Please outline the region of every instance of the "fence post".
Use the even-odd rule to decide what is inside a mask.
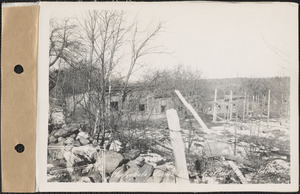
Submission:
[[[269,128],[269,124],[270,110],[270,89],[268,92],[268,108],[267,106],[268,110],[268,112],[267,115],[268,113],[267,118],[267,124]]]
[[[170,135],[171,143],[173,148],[173,152],[175,161],[175,165],[177,174],[176,178],[176,182],[181,183],[190,183],[188,173],[186,161],[185,152],[184,142],[183,142],[180,130],[180,125],[179,120],[176,109],[170,109],[166,111],[168,126],[170,130]]]
[[[230,92],[230,116],[229,120],[232,120],[233,110],[233,98],[232,89]]]
[[[215,89],[214,103],[213,110],[213,122],[216,122],[217,108],[217,89]]]
[[[246,104],[246,91],[245,93],[244,100],[243,113],[243,122],[245,118]]]

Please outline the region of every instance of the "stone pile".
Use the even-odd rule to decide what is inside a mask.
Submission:
[[[59,125],[55,125],[48,138],[48,162],[47,167],[48,181],[51,182],[106,182],[136,182],[143,183],[147,182],[158,183],[175,183],[175,167],[170,163],[166,163],[165,159],[158,154],[152,153],[146,154],[142,154],[139,149],[131,149],[122,154],[115,151],[102,149],[96,144],[94,139],[79,124],[65,124],[59,123]],[[114,142],[115,145],[110,147],[120,146],[120,142]]]

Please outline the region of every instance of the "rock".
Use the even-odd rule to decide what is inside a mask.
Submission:
[[[59,142],[63,141],[63,143],[66,139],[62,137],[58,137],[58,142]]]
[[[139,149],[133,149],[128,152],[124,154],[124,158],[129,160],[133,160],[137,158],[140,154],[141,153]]]
[[[86,132],[82,131],[80,131],[77,135],[76,139],[84,138],[85,139],[89,139],[90,135]]]
[[[97,158],[97,152],[96,148],[95,148],[91,145],[84,145],[86,146],[73,147],[72,149],[72,153],[76,155],[79,155],[85,158],[87,158],[87,157],[91,160],[95,160],[96,162]]]
[[[209,184],[218,184],[218,182],[212,177],[206,177],[205,180],[206,183]]]
[[[66,141],[64,141],[64,144],[67,145],[72,145],[74,142],[75,141],[74,138],[68,137]]]
[[[76,138],[76,134],[74,134],[70,135],[71,138],[75,139]]]
[[[81,143],[77,140],[76,139],[73,143],[73,146],[76,147],[80,147],[81,145]]]
[[[56,157],[56,158],[60,160],[65,158],[64,157],[65,150],[61,149],[61,151],[59,151]]]
[[[109,180],[110,183],[115,183],[119,182],[123,175],[124,175],[125,171],[125,165],[121,165],[123,166],[118,167],[112,174]]]
[[[84,138],[80,138],[78,139],[79,141],[82,145],[86,145],[90,143],[90,141],[88,139]]]
[[[52,136],[50,136],[49,139],[49,143],[57,143],[58,139],[56,137]]]
[[[68,133],[69,132],[65,130],[61,128],[62,129],[60,129],[55,133],[54,134],[55,137],[66,137]]]
[[[153,166],[150,165],[145,163],[138,171],[138,173],[135,178],[135,182],[143,183],[147,181],[150,176],[152,175],[154,167],[153,169]]]
[[[109,174],[111,174],[119,165],[124,158],[122,155],[116,152],[110,151],[105,151],[105,172]],[[103,158],[102,156],[103,152],[101,152],[97,155],[96,164],[95,162],[95,167],[96,171],[102,172],[103,166],[103,161],[102,163]]]
[[[60,142],[56,143],[51,143],[48,145],[49,147],[54,146],[52,147],[60,146],[64,146],[64,143],[63,142]]]
[[[175,175],[172,173],[168,171],[167,173],[166,171],[163,177],[162,183],[176,183]]]
[[[53,128],[59,128],[65,124],[65,118],[63,112],[63,110],[59,108],[56,108],[51,110],[52,114],[51,112],[50,117],[51,125],[55,127]]]
[[[153,182],[156,183],[161,183],[164,177],[165,172],[159,169],[155,169],[152,176],[153,178]]]
[[[149,179],[145,182],[148,183],[154,183],[154,177],[149,177]]]
[[[145,161],[145,159],[141,157],[139,157],[134,160],[129,161],[126,165],[130,167],[136,166],[141,167],[144,165]]]
[[[203,147],[204,151],[208,157],[217,157],[227,155],[234,155],[233,147],[233,143],[232,145],[228,143],[222,142],[217,142],[213,140],[207,140],[207,142]]]
[[[261,169],[260,168],[259,173],[268,174],[276,174],[280,175],[289,174],[290,168],[290,164],[287,162],[283,160],[273,160],[272,162],[268,163],[264,169]]]
[[[79,130],[80,127],[79,124],[69,124],[62,127],[62,128],[67,131],[72,132]]]
[[[91,179],[88,177],[81,177],[79,181],[77,182],[86,183],[92,183]]]
[[[146,154],[141,154],[140,156],[144,158],[145,159],[145,163],[147,163],[153,166],[155,166],[159,163],[163,163],[164,159],[165,158],[161,157],[161,155],[154,153],[150,153]]]
[[[122,178],[123,182],[132,182],[143,183],[147,182],[150,176],[152,175],[153,171],[153,166],[152,166],[148,164],[144,164],[141,168],[137,166],[130,167],[125,173],[123,177]]]
[[[62,160],[55,159],[57,160],[53,160],[52,163],[52,164],[54,167],[55,168],[59,167],[66,168],[66,163]]]
[[[122,147],[121,145],[123,144],[119,141],[117,140],[115,140],[113,141],[112,142],[109,149],[110,150],[114,151],[119,152]]]
[[[54,167],[54,165],[52,164],[47,164],[47,172],[50,172]]]

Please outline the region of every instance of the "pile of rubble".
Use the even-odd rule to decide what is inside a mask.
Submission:
[[[120,142],[113,142],[111,146],[111,150],[100,149],[96,141],[85,128],[84,126],[77,124],[65,124],[62,112],[60,110],[54,111],[50,116],[49,124],[53,127],[49,134],[48,143],[48,158],[47,173],[49,182],[130,182],[175,183],[175,168],[173,164],[167,161],[157,153],[143,153],[138,149],[130,149],[126,152],[121,154],[113,150]]]

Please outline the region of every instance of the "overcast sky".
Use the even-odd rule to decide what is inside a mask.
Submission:
[[[51,7],[51,17],[56,17],[58,18],[80,16],[87,10],[92,9],[124,9],[130,17],[137,15],[138,21],[142,28],[150,24],[154,25],[159,22],[163,22],[163,31],[155,41],[155,44],[160,45],[165,54],[153,55],[147,57],[147,63],[154,69],[168,69],[175,65],[181,64],[188,68],[200,70],[204,78],[256,77],[289,76],[297,70],[298,64],[298,37],[297,4],[277,3],[210,3],[182,2],[173,4],[161,3],[142,3],[144,4],[133,3],[111,4],[113,3],[99,4],[88,4],[88,6],[83,6],[83,4],[74,4],[74,6],[63,4],[56,4]]]

